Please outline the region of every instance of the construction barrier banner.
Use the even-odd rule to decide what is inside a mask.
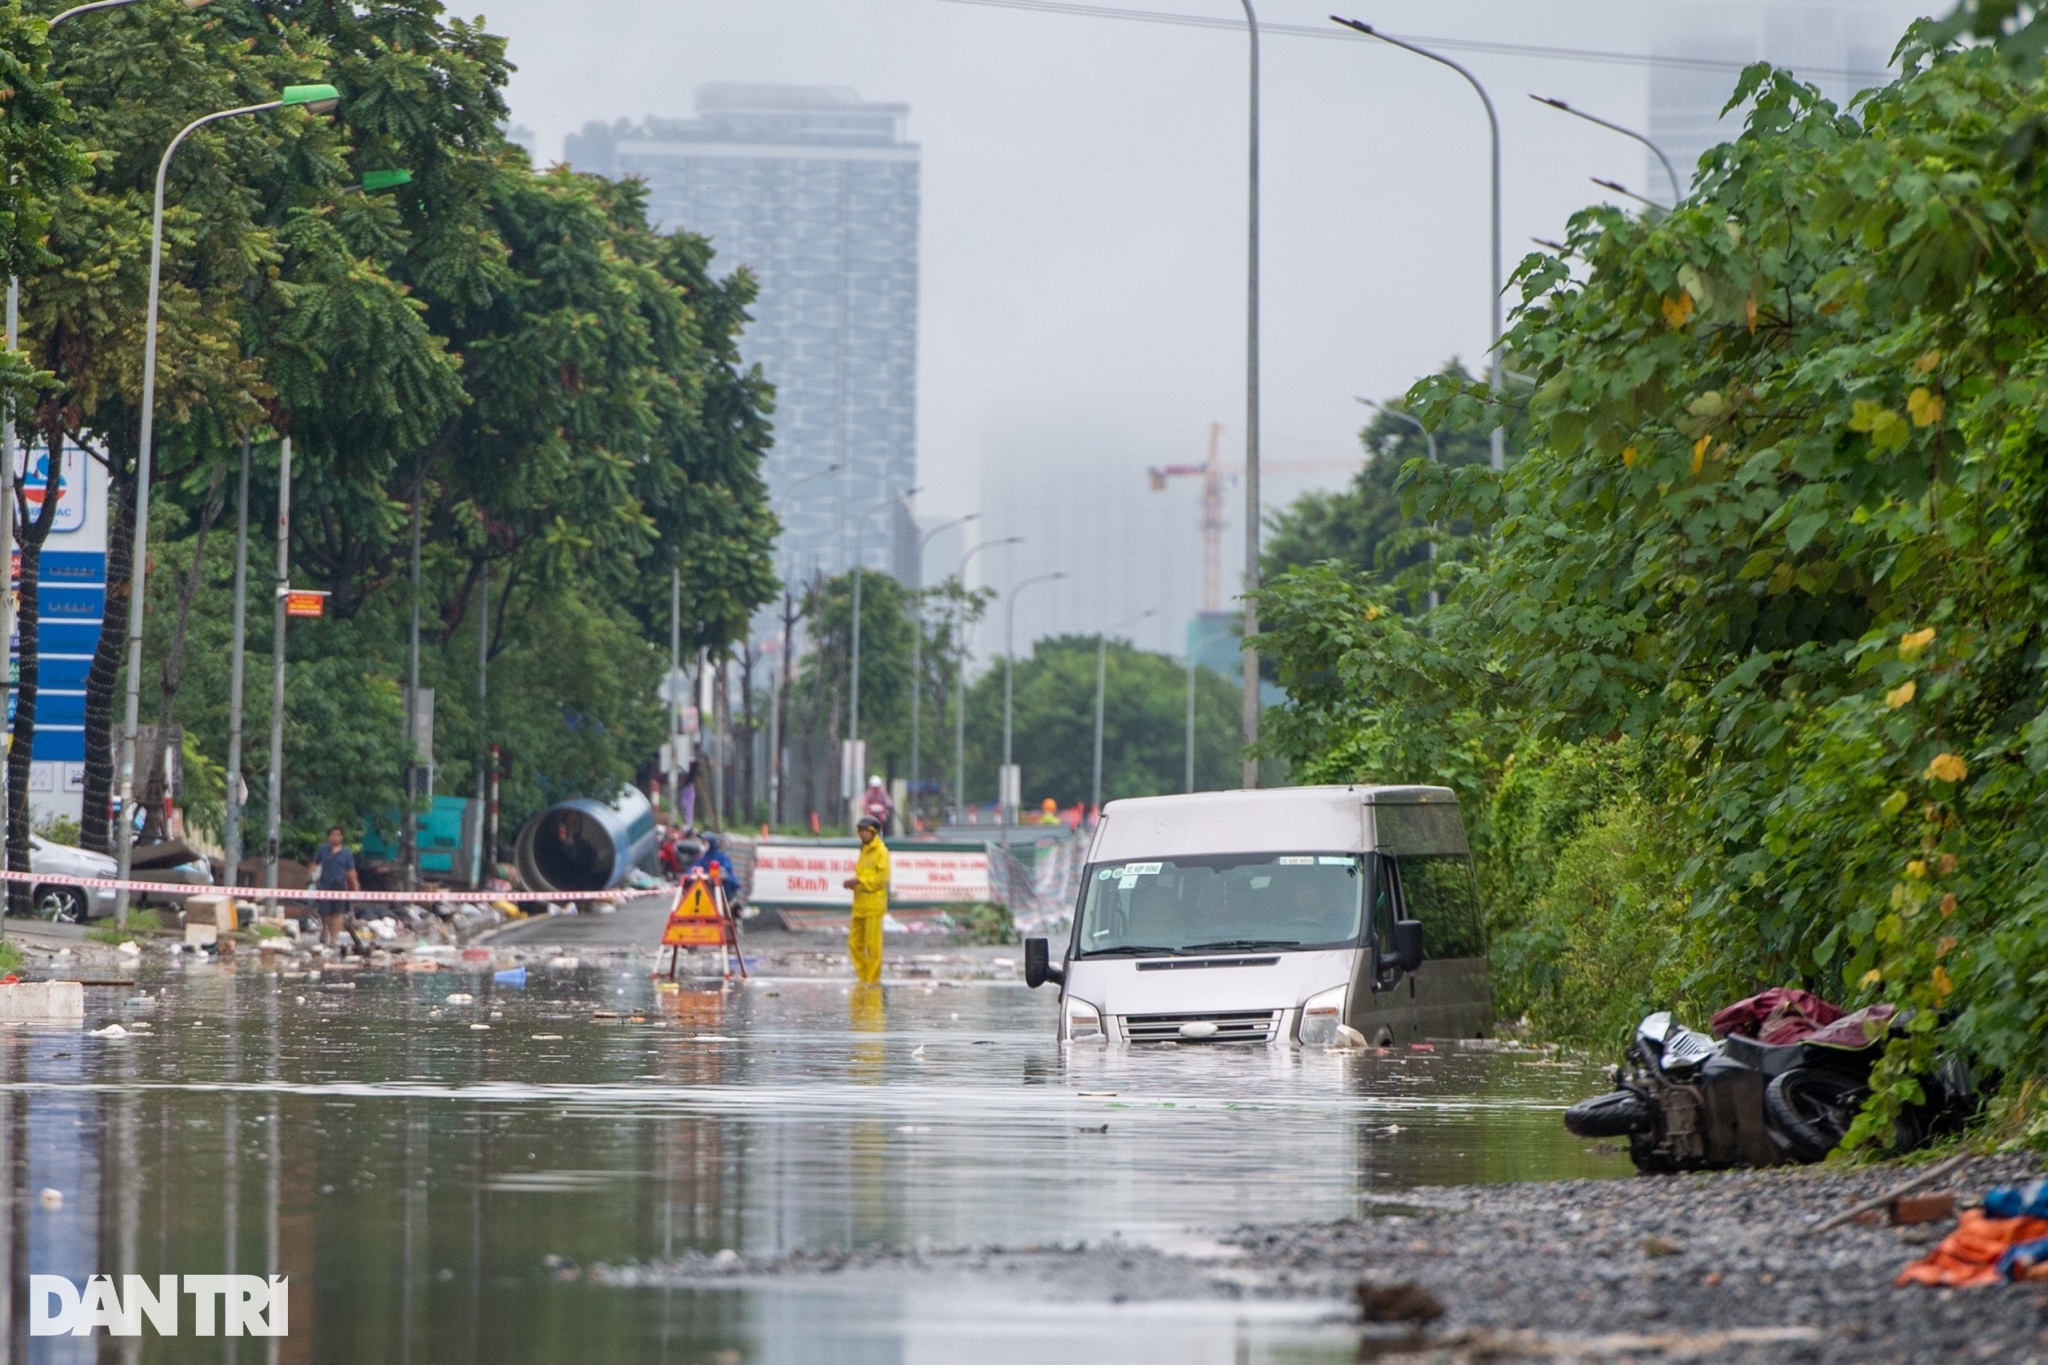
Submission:
[[[762,844],[757,847],[750,900],[759,905],[807,907],[851,907],[851,894],[842,884],[853,875],[858,848]],[[889,899],[892,905],[940,905],[985,903],[991,899],[987,852],[982,850],[926,851],[908,843],[891,848],[891,880]]]
[[[517,891],[376,891],[297,889],[158,882],[36,873],[9,869],[0,873],[0,879],[13,882],[115,889],[125,886],[132,892],[189,895],[221,894],[251,901],[277,900],[300,901],[320,900],[427,904],[447,902],[486,904],[494,901],[567,903],[631,899],[658,892],[636,889],[568,893]]]

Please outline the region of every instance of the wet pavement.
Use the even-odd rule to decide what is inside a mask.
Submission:
[[[1124,1361],[1346,1361],[1357,1341],[1326,1300],[1225,1300],[1158,1287],[1131,1297],[1082,1279],[995,1291],[941,1276],[779,1274],[789,1259],[896,1249],[920,1263],[987,1259],[990,1248],[1141,1246],[1220,1257],[1219,1234],[1242,1223],[1374,1213],[1414,1185],[1625,1174],[1626,1161],[1586,1151],[1557,1121],[1564,1103],[1600,1086],[1597,1072],[1525,1052],[1436,1051],[1354,1055],[1192,1046],[1062,1053],[1052,1039],[1054,997],[1014,981],[1014,949],[918,952],[892,941],[893,982],[852,988],[832,944],[761,935],[750,982],[650,981],[651,954],[586,955],[572,968],[532,957],[523,989],[493,984],[487,961],[426,973],[173,963],[152,947],[132,987],[89,989],[85,1028],[0,1028],[0,1155],[9,1213],[0,1226],[17,1306],[32,1274],[288,1274],[291,1333],[283,1339],[33,1338],[13,1311],[7,1360],[457,1361],[875,1362],[1097,1358]]]

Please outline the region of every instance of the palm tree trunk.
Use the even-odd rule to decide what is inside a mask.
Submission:
[[[87,676],[84,723],[84,790],[81,826],[81,846],[104,853],[113,853],[111,810],[116,758],[113,749],[115,687],[127,641],[126,624],[133,537],[131,480],[110,480],[113,485],[105,614],[95,654]]]
[[[31,521],[24,488],[16,484],[15,506],[6,512],[17,517],[20,570],[19,602],[17,616],[20,642],[18,682],[8,761],[7,855],[9,868],[30,869],[31,816],[29,790],[39,688],[39,652],[38,648],[40,556],[54,522],[61,495],[63,435],[61,425],[53,422],[48,434],[49,470],[42,504]],[[8,883],[7,902],[11,913],[26,914],[32,911],[32,887],[26,883]],[[13,458],[10,450],[0,458]]]

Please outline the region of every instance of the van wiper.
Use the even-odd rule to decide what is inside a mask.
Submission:
[[[1237,939],[1186,946],[1178,951],[1182,954],[1222,951],[1242,951],[1293,948],[1301,946],[1301,940],[1253,939]]]
[[[1153,945],[1127,945],[1100,949],[1084,949],[1081,955],[1086,957],[1174,955],[1177,950],[1169,947]]]

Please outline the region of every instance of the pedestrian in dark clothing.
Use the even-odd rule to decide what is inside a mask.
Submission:
[[[328,830],[326,843],[314,853],[313,862],[317,875],[316,888],[323,891],[361,891],[355,857],[346,845],[344,829],[337,825]],[[338,943],[345,949],[350,940],[345,926],[353,905],[350,901],[322,899],[320,903],[322,944]]]

